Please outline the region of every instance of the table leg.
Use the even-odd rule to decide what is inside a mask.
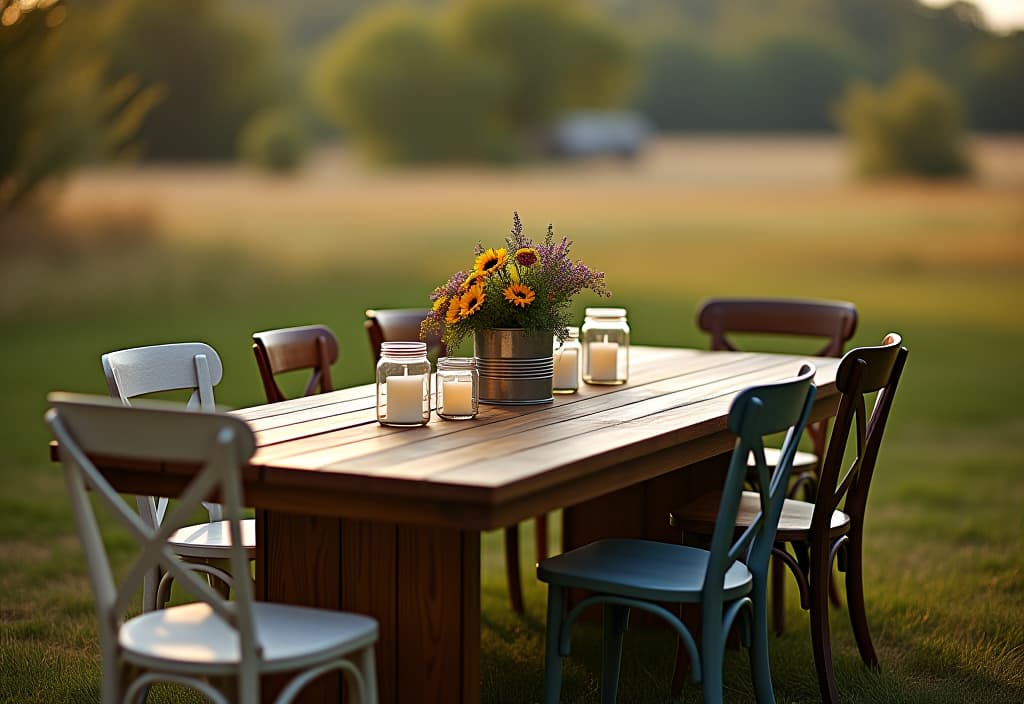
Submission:
[[[420,702],[478,704],[480,683],[480,532],[259,511],[257,537],[261,559],[257,561],[257,582],[260,599],[365,613],[378,619],[381,636],[376,650],[380,704]],[[340,702],[337,677],[317,690],[302,694],[301,702]]]

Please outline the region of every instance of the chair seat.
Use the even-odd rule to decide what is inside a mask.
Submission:
[[[177,555],[188,558],[217,559],[228,559],[231,543],[230,522],[225,520],[186,526],[173,532],[168,540]],[[240,522],[243,542],[247,555],[250,559],[255,559],[256,547],[256,528],[254,519],[245,519]]]
[[[792,471],[794,475],[798,474],[803,471],[814,470],[818,464],[818,459],[817,454],[800,451],[796,451],[792,467]],[[774,467],[778,464],[780,453],[779,448],[764,448],[766,464],[770,467]],[[753,468],[756,466],[752,457],[748,459],[748,467]]]
[[[563,586],[650,600],[695,603],[700,601],[709,555],[706,550],[681,545],[636,539],[607,539],[597,541],[543,561],[538,565],[537,576],[541,581]],[[737,562],[726,572],[724,597],[728,600],[742,597],[751,591],[752,576],[744,564]]]
[[[671,525],[682,529],[684,533],[689,532],[699,535],[712,535],[720,503],[720,493],[709,493],[682,508],[671,513],[670,518]],[[785,498],[776,535],[776,542],[797,542],[806,541],[809,536],[814,507],[814,503]],[[757,492],[744,491],[742,495],[736,520],[737,532],[741,532],[745,527],[749,525],[760,511],[760,498]],[[837,537],[849,531],[850,519],[846,513],[837,510],[832,513],[830,525],[830,537]]]
[[[119,630],[119,643],[128,662],[144,667],[177,672],[211,674],[228,673],[238,666],[240,659],[238,632],[217,616],[206,602],[198,602],[145,613],[129,620]],[[331,659],[373,644],[377,638],[377,621],[362,615],[255,601],[252,605],[256,633],[263,647],[261,672],[277,672],[302,667],[314,661]]]

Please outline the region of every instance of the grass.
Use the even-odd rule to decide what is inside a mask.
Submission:
[[[0,702],[78,702],[98,700],[98,656],[91,596],[58,471],[46,457],[45,393],[55,389],[105,393],[98,357],[110,349],[175,340],[205,340],[221,352],[226,369],[217,400],[234,407],[260,403],[262,392],[248,342],[252,330],[323,321],[339,334],[343,354],[334,374],[339,385],[368,382],[373,368],[361,318],[365,307],[422,306],[430,289],[470,255],[473,243],[498,244],[518,207],[529,231],[539,235],[548,218],[576,241],[574,254],[607,271],[614,304],[626,306],[637,343],[705,347],[692,319],[698,300],[711,295],[786,295],[848,299],[857,303],[861,318],[855,344],[875,343],[890,329],[902,333],[911,353],[872,490],[868,519],[867,600],[882,673],[861,667],[844,610],[832,614],[833,641],[840,694],[849,702],[1024,702],[1024,414],[1020,406],[1024,314],[1024,168],[1007,166],[1006,154],[1020,154],[1021,141],[980,142],[980,178],[971,183],[862,185],[847,183],[836,143],[707,140],[667,144],[639,164],[534,167],[502,172],[455,169],[395,173],[367,171],[344,160],[321,161],[296,181],[278,181],[227,169],[99,171],[74,179],[49,211],[52,234],[0,232],[0,319],[5,360],[0,373]],[[510,612],[503,578],[500,535],[484,536],[482,693],[487,704],[540,700],[545,590],[527,578],[525,619]],[[638,631],[627,634],[620,702],[667,702],[673,645],[663,634]],[[776,696],[781,703],[818,700],[806,619],[789,590],[788,632],[771,643]],[[581,627],[567,664],[564,702],[597,701],[599,633]],[[752,701],[745,653],[727,657],[727,701]],[[124,535],[110,527],[111,548],[123,559],[129,549]],[[157,690],[151,701],[191,700],[177,690]],[[532,570],[531,537],[522,536],[524,575]]]

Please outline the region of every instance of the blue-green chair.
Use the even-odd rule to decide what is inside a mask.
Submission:
[[[702,683],[705,703],[722,701],[722,667],[727,635],[735,622],[740,628],[741,641],[749,647],[753,678],[758,702],[774,702],[768,657],[766,596],[768,563],[797,445],[814,400],[814,366],[804,365],[794,379],[743,390],[731,405],[727,427],[737,438],[725,480],[719,513],[709,550],[674,544],[635,539],[604,539],[545,560],[538,565],[538,579],[549,584],[544,686],[546,704],[558,703],[562,685],[562,657],[569,655],[573,623],[585,608],[603,604],[602,704],[615,703],[621,658],[622,636],[627,626],[630,609],[641,609],[664,618],[677,633],[691,660],[693,679]],[[755,458],[761,494],[761,513],[737,539],[734,526],[750,455]],[[664,603],[700,605],[702,617],[700,646],[685,624]],[[788,430],[774,474],[765,460],[763,437]],[[589,594],[566,613],[564,596],[569,588],[588,590]]]

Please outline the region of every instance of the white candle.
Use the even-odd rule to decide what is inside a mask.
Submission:
[[[617,377],[617,370],[618,342],[589,342],[589,371],[591,379],[597,381],[615,381]]]
[[[553,385],[555,389],[565,390],[578,388],[578,353],[577,349],[565,349],[561,350],[556,350],[554,354],[554,372]]]
[[[461,381],[453,379],[444,381],[442,387],[442,406],[441,413],[450,416],[466,416],[473,415],[472,390],[472,380]]]
[[[402,424],[417,424],[423,422],[423,401],[424,397],[423,382],[423,375],[415,375],[399,376],[387,376],[386,383],[386,422]]]

